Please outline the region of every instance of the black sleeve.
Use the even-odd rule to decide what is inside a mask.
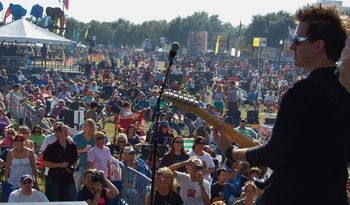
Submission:
[[[220,191],[220,186],[219,188],[218,184],[213,184],[211,187],[211,197],[210,201],[212,201],[212,199],[219,196],[219,194],[218,194]]]
[[[266,144],[257,147],[249,148],[246,154],[247,161],[251,164],[257,166],[261,165],[269,167],[273,169],[277,168],[283,161],[299,139],[301,130],[303,125],[303,116],[305,116],[307,112],[307,108],[309,100],[312,96],[312,86],[308,82],[304,81],[300,81],[293,86],[286,94],[282,100],[280,109],[277,116],[275,125],[273,129],[271,138]]]
[[[164,154],[166,155],[163,155],[160,165],[160,167],[166,167],[167,165],[168,158],[168,154]]]

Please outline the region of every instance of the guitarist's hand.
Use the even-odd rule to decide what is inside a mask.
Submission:
[[[214,126],[213,135],[214,139],[217,144],[222,152],[223,153],[225,153],[226,149],[232,145],[228,137],[222,131],[220,123],[219,126],[215,127]]]

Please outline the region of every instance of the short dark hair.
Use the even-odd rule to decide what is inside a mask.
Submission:
[[[217,176],[220,176],[221,172],[227,172],[227,169],[223,167],[221,167],[216,170]]]
[[[321,4],[316,4],[312,5],[307,5],[297,10],[295,17],[296,22],[303,22],[308,24],[307,36],[310,42],[318,40],[323,40],[325,44],[325,51],[328,58],[333,61],[338,61],[341,55],[341,52],[345,46],[345,42],[347,35],[348,26],[346,22],[342,20],[342,16],[340,12],[337,7],[333,6],[325,6]]]

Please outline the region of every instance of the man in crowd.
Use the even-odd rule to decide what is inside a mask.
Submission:
[[[8,202],[48,202],[48,200],[46,196],[41,192],[33,188],[33,179],[31,175],[26,174],[22,176],[20,180],[20,189],[18,189],[14,191],[10,194]]]
[[[252,128],[246,127],[247,123],[247,120],[243,119],[240,122],[240,123],[239,127],[237,127],[234,129],[242,135],[250,139],[250,140],[254,140],[257,139],[258,135]]]
[[[48,176],[46,179],[46,195],[50,201],[75,201],[76,199],[77,191],[73,175],[78,162],[78,156],[77,149],[76,145],[72,142],[68,140],[68,126],[62,124],[57,126],[56,131],[57,141],[47,146],[44,152],[43,159],[43,165],[49,168]]]
[[[169,167],[175,175],[177,181],[181,187],[180,191],[180,195],[185,204],[198,205],[206,205],[210,203],[210,182],[204,178],[203,169],[203,164],[201,160],[194,156],[185,161],[174,164]],[[181,172],[175,171],[180,168],[185,167],[186,165],[189,174]]]
[[[270,140],[266,144],[252,148],[236,149],[232,147],[227,147],[228,139],[223,133],[219,134],[215,132],[215,137],[221,149],[225,151],[227,157],[243,161],[247,161],[254,166],[267,166],[274,170],[270,183],[264,190],[263,194],[257,202],[258,205],[295,204],[332,204],[347,205],[346,184],[348,175],[347,170],[347,164],[349,160],[350,138],[347,119],[350,115],[350,96],[341,85],[334,73],[336,69],[336,62],[340,59],[341,52],[345,45],[346,33],[346,24],[342,19],[338,10],[334,7],[327,7],[318,5],[308,5],[298,10],[295,17],[298,23],[295,35],[289,48],[294,52],[295,65],[302,68],[309,73],[307,78],[298,82],[285,94],[280,107]],[[322,171],[315,171],[326,160],[332,160],[332,166],[323,167]]]

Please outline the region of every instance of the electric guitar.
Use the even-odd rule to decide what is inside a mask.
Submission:
[[[205,110],[203,109],[199,106],[199,102],[195,100],[192,96],[184,95],[180,94],[176,92],[165,92],[162,96],[162,98],[173,103],[176,107],[185,112],[192,113],[200,117],[208,123],[216,127],[220,126],[223,131],[230,139],[232,141],[238,144],[243,148],[256,146],[257,144],[252,141],[241,134],[225,123],[217,117],[209,113]]]

